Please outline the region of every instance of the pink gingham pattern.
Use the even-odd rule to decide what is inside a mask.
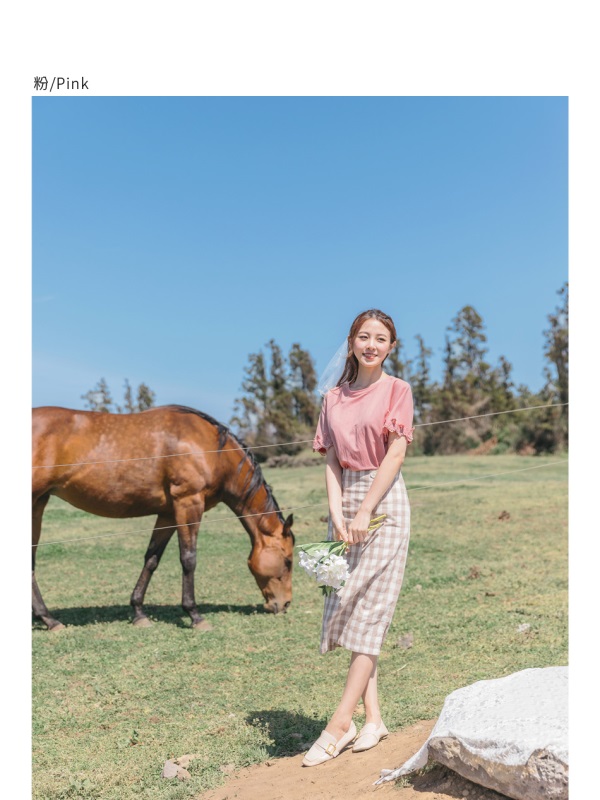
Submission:
[[[351,546],[346,554],[349,563],[350,577],[341,589],[325,598],[325,602],[320,652],[324,653],[339,646],[355,652],[378,655],[392,619],[402,584],[410,534],[410,506],[402,474],[399,473],[373,513],[373,518],[385,513],[387,516],[382,526],[369,536],[364,543]],[[342,474],[343,514],[347,525],[351,522],[376,473],[372,470],[353,471],[345,469]],[[330,520],[327,540],[333,540],[333,528]]]

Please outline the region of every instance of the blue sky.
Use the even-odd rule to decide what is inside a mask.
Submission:
[[[336,350],[357,312],[375,306],[391,314],[410,355],[415,353],[414,335],[421,334],[433,351],[433,376],[439,377],[445,330],[462,305],[472,304],[484,319],[492,363],[504,354],[513,365],[513,380],[538,390],[543,382],[543,331],[567,275],[567,98],[557,97],[342,97],[332,98],[179,97],[33,98],[33,404],[83,407],[81,396],[105,376],[116,399],[121,400],[123,380],[149,383],[159,404],[175,402],[194,406],[228,422],[248,358],[272,337],[287,351],[294,341],[311,351],[319,372]]]

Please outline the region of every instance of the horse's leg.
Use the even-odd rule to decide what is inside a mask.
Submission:
[[[175,517],[178,524],[178,536],[180,552],[180,559],[183,571],[182,584],[182,607],[191,616],[192,626],[195,630],[211,630],[212,626],[198,611],[195,600],[194,578],[197,556],[197,537],[203,510],[202,503],[198,501],[192,502],[187,498],[175,503]]]
[[[146,627],[153,625],[142,609],[145,594],[152,576],[158,565],[166,547],[176,527],[172,516],[163,516],[159,515],[144,558],[144,566],[131,596],[130,602],[133,608],[134,616],[132,623],[137,626]]]
[[[50,614],[44,602],[35,577],[35,566],[37,547],[40,537],[43,512],[49,499],[49,493],[35,499],[33,503],[32,525],[32,606],[34,615],[42,620],[47,626],[48,630],[55,631],[63,629],[64,625],[62,624]]]

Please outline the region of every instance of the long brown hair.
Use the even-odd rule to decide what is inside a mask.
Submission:
[[[352,323],[348,337],[348,352],[343,372],[336,386],[340,386],[346,382],[351,383],[356,380],[358,373],[358,361],[353,351],[352,344],[364,322],[368,319],[376,319],[385,325],[390,334],[390,343],[397,342],[397,335],[393,319],[378,309],[370,309],[359,314]]]

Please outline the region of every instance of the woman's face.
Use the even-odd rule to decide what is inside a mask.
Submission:
[[[384,360],[394,347],[395,342],[391,342],[390,330],[379,320],[373,318],[369,318],[362,323],[356,336],[352,344],[354,354],[358,361],[359,366],[370,367],[381,366]]]

